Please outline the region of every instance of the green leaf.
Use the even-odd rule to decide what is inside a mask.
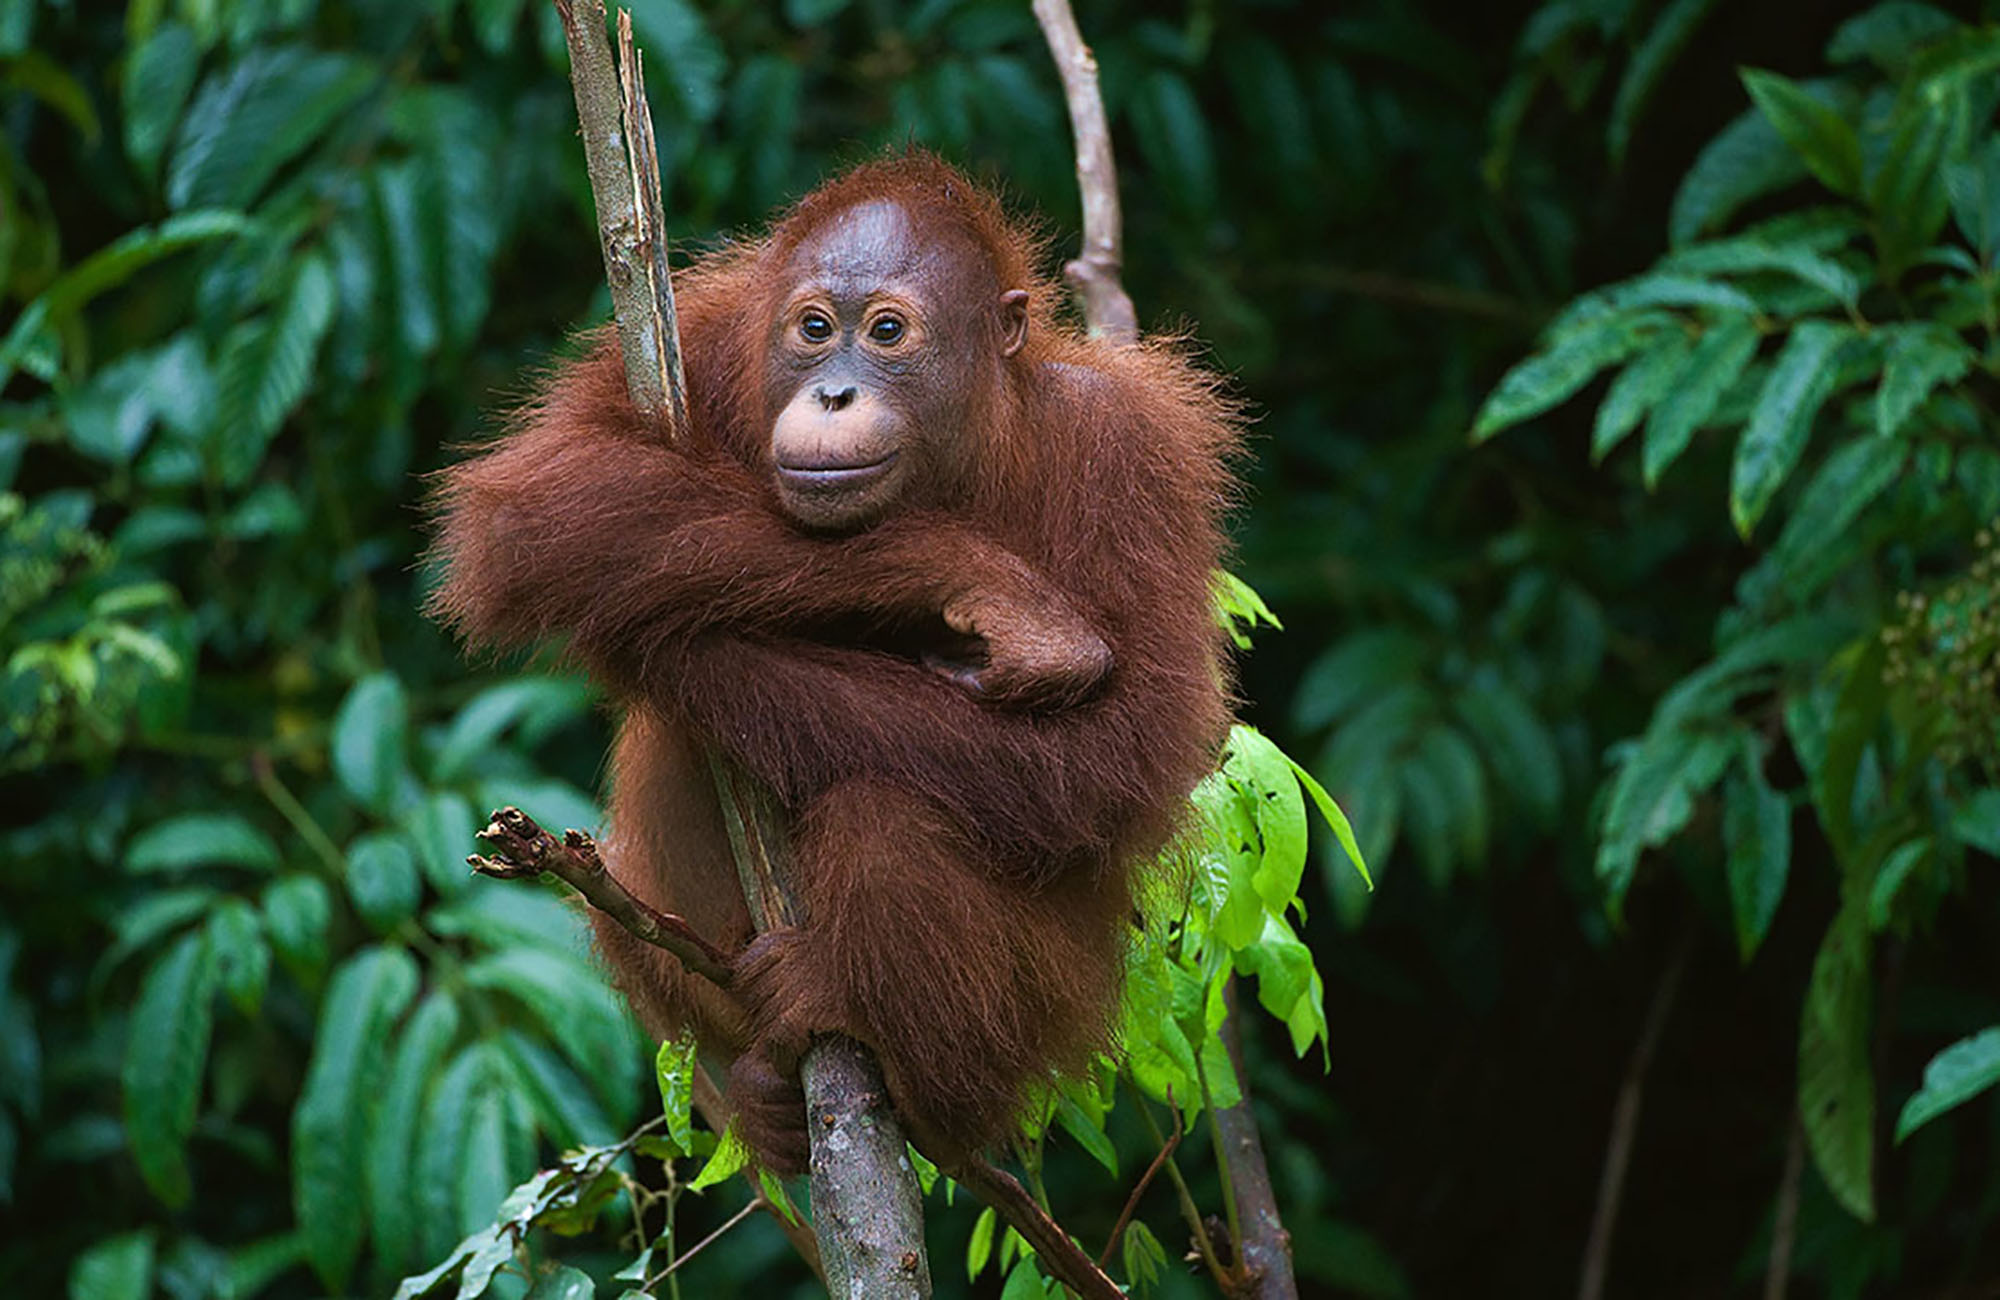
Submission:
[[[1893,918],[1894,902],[1908,878],[1931,859],[1934,850],[1930,836],[1921,836],[1898,846],[1887,855],[1877,870],[1869,890],[1868,916],[1870,932],[1879,932],[1887,928]]]
[[[689,1190],[698,1192],[722,1182],[739,1172],[749,1164],[750,1149],[732,1121],[721,1136],[716,1149],[693,1180],[688,1184]]]
[[[1894,323],[1878,331],[1886,350],[1886,360],[1876,402],[1876,427],[1883,436],[1894,435],[1936,387],[1955,383],[1969,372],[1977,357],[1972,348],[1956,333],[1936,322]]]
[[[132,837],[124,854],[124,869],[132,873],[173,872],[208,866],[233,866],[268,872],[280,867],[280,853],[271,839],[236,813],[185,813],[161,821]]]
[[[458,1032],[460,1013],[451,993],[439,988],[427,994],[403,1027],[389,1056],[389,1066],[365,1141],[364,1187],[373,1249],[385,1272],[397,1273],[411,1261],[417,1241],[417,1223],[421,1210],[412,1167],[413,1149],[426,1090]]]
[[[991,1260],[994,1237],[997,1226],[997,1216],[993,1208],[989,1206],[983,1208],[975,1220],[968,1244],[966,1262],[968,1280],[976,1280]]]
[[[1899,72],[1918,49],[1961,26],[1960,20],[1935,7],[1910,0],[1886,0],[1843,22],[1830,40],[1825,54],[1830,63],[1851,64],[1867,59],[1889,73]]]
[[[1018,1260],[1009,1275],[1000,1295],[1000,1300],[1049,1300],[1049,1288],[1040,1273],[1035,1259],[1030,1255]]]
[[[410,850],[398,835],[369,832],[348,847],[346,882],[358,915],[376,931],[386,933],[413,916],[421,894],[421,882]]]
[[[509,1090],[527,1102],[535,1118],[558,1148],[615,1143],[620,1130],[576,1072],[540,1040],[509,1029],[497,1039],[502,1061],[513,1070]]]
[[[344,788],[362,807],[380,813],[392,813],[406,774],[408,712],[403,685],[393,672],[381,671],[359,680],[346,696],[335,715],[332,731],[332,757],[334,770]]]
[[[437,782],[453,781],[466,774],[477,761],[486,756],[507,729],[518,726],[527,747],[564,724],[589,715],[591,694],[582,679],[537,677],[504,682],[482,691],[464,706],[453,719],[432,763],[432,775]]]
[[[1847,197],[1859,197],[1862,180],[1862,162],[1859,138],[1852,124],[1826,102],[1826,98],[1776,73],[1748,68],[1740,76],[1757,107],[1804,162],[1813,175],[1834,192]]]
[[[1421,642],[1401,628],[1381,628],[1355,633],[1334,644],[1306,669],[1293,696],[1293,723],[1300,731],[1316,731],[1347,716],[1364,703],[1379,697],[1395,685],[1416,679],[1425,658]]]
[[[1672,204],[1669,220],[1669,241],[1677,247],[1724,225],[1736,212],[1753,201],[1791,185],[1808,174],[1805,164],[1762,113],[1753,108],[1740,115],[1705,147],[1684,176]]]
[[[1635,317],[1613,316],[1575,330],[1557,339],[1551,347],[1514,366],[1503,378],[1481,408],[1472,430],[1472,442],[1482,442],[1504,429],[1549,410],[1577,392],[1601,370],[1624,360],[1656,339],[1662,323],[1657,316],[1643,315]]]
[[[594,1300],[596,1292],[595,1282],[590,1275],[572,1267],[557,1264],[537,1277],[524,1300]]]
[[[1740,762],[1724,785],[1723,836],[1727,849],[1726,870],[1740,956],[1746,963],[1755,955],[1769,929],[1784,894],[1791,856],[1789,800],[1766,781],[1757,747],[1746,737]]]
[[[1647,489],[1653,490],[1668,467],[1683,453],[1695,433],[1714,413],[1724,394],[1735,384],[1757,351],[1760,334],[1749,316],[1729,316],[1714,323],[1704,331],[1670,385],[1671,397],[1654,405],[1646,423],[1642,470]]]
[[[660,1044],[655,1056],[655,1075],[661,1097],[668,1137],[681,1152],[690,1152],[693,1146],[692,1097],[697,1044],[692,1034],[678,1039],[667,1039]]]
[[[332,976],[323,1001],[311,1059],[292,1123],[293,1208],[315,1273],[335,1292],[345,1289],[364,1235],[365,1136],[379,1109],[384,1058],[380,1044],[416,994],[420,978],[414,960],[400,947],[369,947],[349,958]]]
[[[1286,761],[1299,784],[1327,822],[1347,859],[1368,889],[1373,891],[1373,881],[1349,819],[1333,798],[1309,771],[1287,756]]]
[[[199,67],[199,52],[192,32],[180,23],[162,22],[129,57],[121,85],[126,153],[142,173],[150,178],[157,170],[160,158],[192,89]]]
[[[1169,1261],[1165,1249],[1143,1221],[1135,1218],[1128,1223],[1121,1244],[1121,1255],[1128,1285],[1139,1295],[1148,1294],[1164,1273]]]
[[[242,898],[228,897],[218,903],[210,913],[207,926],[220,986],[238,1009],[247,1017],[257,1017],[269,980],[271,950],[265,939],[257,911]]]
[[[77,1257],[69,1269],[68,1300],[145,1300],[152,1295],[155,1260],[154,1234],[152,1230],[127,1233],[98,1241]]]
[[[462,977],[469,988],[499,990],[518,1000],[536,1017],[583,1076],[593,1083],[606,1105],[621,1110],[629,1104],[629,1089],[639,1085],[637,1048],[624,1005],[585,963],[532,949],[518,948],[496,952],[465,965]]]
[[[1481,673],[1454,698],[1454,708],[1501,786],[1523,805],[1530,818],[1539,825],[1552,826],[1560,807],[1562,792],[1561,761],[1547,728],[1523,696],[1491,671]]]
[[[457,792],[439,791],[428,794],[421,803],[406,810],[401,822],[411,840],[420,870],[438,892],[448,898],[464,894],[472,880],[464,859],[477,848],[476,833],[478,828],[469,802]]]
[[[144,1179],[157,1197],[171,1208],[186,1204],[192,1189],[184,1150],[194,1127],[213,1028],[214,960],[205,930],[186,933],[148,970],[130,1018],[122,1073],[125,1123],[133,1156]]]
[[[1715,784],[1736,747],[1729,737],[1711,732],[1686,731],[1661,723],[1658,715],[1643,740],[1627,749],[1612,781],[1602,820],[1595,871],[1605,890],[1607,909],[1615,919],[1621,917],[1624,897],[1636,872],[1639,856],[1645,849],[1663,844],[1685,826],[1693,811],[1693,798]]]
[[[1658,82],[1714,6],[1717,0],[1672,0],[1659,13],[1648,32],[1635,49],[1616,92],[1607,133],[1608,152],[1615,165],[1624,164],[1632,130]]]
[[[1811,593],[1850,559],[1858,540],[1851,530],[1855,520],[1898,478],[1907,457],[1908,443],[1861,437],[1835,448],[1807,483],[1770,554],[1785,576],[1788,599],[1799,600]]]
[[[2000,248],[2000,139],[1991,138],[1969,158],[1946,166],[1943,170],[1943,181],[1953,217],[1966,238],[1978,252],[1982,262],[1990,266]]]
[[[1922,1085],[1904,1106],[1896,1124],[1894,1140],[1899,1145],[1912,1131],[2000,1083],[2000,1025],[1961,1040],[1937,1054],[1926,1066]]]
[[[216,460],[224,484],[235,488],[247,483],[261,462],[271,439],[308,392],[320,346],[331,322],[335,303],[332,277],[324,257],[313,253],[299,259],[281,301],[267,317],[240,323],[225,337],[217,362],[219,409],[215,428]]]
[[[1130,121],[1151,178],[1181,213],[1195,217],[1214,212],[1217,189],[1217,169],[1207,116],[1185,77],[1163,68],[1146,74],[1129,104]]]
[[[1865,919],[1851,902],[1829,927],[1816,958],[1802,1014],[1799,1056],[1799,1113],[1816,1166],[1837,1201],[1860,1220],[1873,1222],[1875,1214],[1873,1186],[1875,1094],[1869,1056],[1871,954]]]
[[[275,883],[265,891],[262,901],[266,929],[278,954],[302,981],[312,982],[327,960],[331,902],[326,885],[317,877],[300,874],[289,876]]]
[[[1644,420],[1650,410],[1671,394],[1677,395],[1677,386],[1694,346],[1692,339],[1682,334],[1671,334],[1630,362],[1612,383],[1597,412],[1592,434],[1591,458],[1598,463]]]
[[[1739,534],[1747,538],[1800,458],[1820,408],[1835,390],[1838,354],[1854,335],[1850,326],[1811,319],[1799,325],[1779,353],[1759,395],[1736,452],[1731,485],[1731,515]]]
[[[199,91],[184,120],[166,178],[165,191],[169,204],[176,209],[207,205],[247,208],[282,167],[326,132],[366,94],[381,76],[374,64],[352,56],[293,48],[253,48],[210,78]]]

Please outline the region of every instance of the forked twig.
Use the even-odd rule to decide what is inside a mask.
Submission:
[[[575,830],[567,830],[561,842],[515,806],[495,811],[479,838],[493,849],[491,856],[471,855],[465,860],[479,874],[502,880],[530,878],[547,872],[565,883],[635,936],[676,956],[687,969],[726,989],[732,976],[728,958],[677,915],[659,912],[632,893],[605,869],[594,840]]]
[[[1169,1105],[1174,1117],[1174,1128],[1136,1184],[1128,1197],[1097,1261],[1099,1268],[1107,1267],[1121,1237],[1132,1218],[1141,1199],[1152,1181],[1180,1143],[1184,1134],[1179,1108]]]

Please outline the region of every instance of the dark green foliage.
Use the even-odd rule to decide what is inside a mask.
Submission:
[[[1994,1281],[2000,813],[1993,534],[1999,512],[2000,32],[1992,6],[1618,3],[1160,5],[1079,3],[1102,69],[1127,211],[1127,281],[1149,332],[1191,321],[1261,418],[1239,568],[1286,623],[1245,660],[1246,727],[1198,801],[1206,835],[1187,897],[1155,900],[1129,1014],[1133,1088],[1106,1071],[1052,1092],[1027,1167],[1094,1255],[1166,1120],[1239,1085],[1210,1038],[1227,973],[1241,977],[1252,1085],[1306,1293],[1547,1295],[1573,1288],[1618,1084],[1678,934],[1701,935],[1650,1071],[1608,1289],[1618,1295],[1758,1294],[1792,1126],[1807,1147],[1791,1266],[1795,1294],[1927,1295]],[[634,1288],[744,1202],[736,1151],[687,1117],[690,1077],[670,1052],[655,1068],[557,899],[469,878],[461,862],[488,807],[515,801],[549,824],[591,826],[605,731],[587,688],[543,664],[468,664],[418,617],[421,477],[478,436],[571,327],[601,318],[605,300],[557,26],[541,0],[66,3],[0,5],[0,808],[0,1278],[34,1296],[384,1295],[421,1268],[447,1293],[576,1296],[632,1258],[627,1175],[645,1199]],[[1060,92],[1024,0],[641,3],[672,233],[681,249],[754,221],[841,161],[914,138],[1001,180],[1072,249],[1078,208]],[[986,1295],[1043,1293],[1018,1238],[936,1187],[931,1238],[942,1291],[964,1259]],[[804,1277],[761,1214],[676,1274],[685,1294],[788,1294]],[[1164,1175],[1112,1256],[1115,1275],[1156,1296],[1200,1295]],[[1267,732],[1342,802],[1380,888],[1369,893],[1330,834]],[[1222,1205],[1199,1126],[1176,1156],[1204,1210]],[[511,1275],[514,1240],[525,1230],[537,1276]],[[1247,626],[1260,606],[1234,587],[1221,598]],[[663,1127],[621,1147],[665,1093]]]

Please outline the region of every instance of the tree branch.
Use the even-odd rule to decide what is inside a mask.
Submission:
[[[1065,275],[1082,298],[1089,332],[1122,343],[1138,338],[1135,309],[1122,284],[1122,224],[1114,157],[1093,54],[1084,42],[1068,0],[1033,0],[1032,8],[1049,47],[1063,85],[1075,143],[1076,165],[1083,215],[1083,252],[1065,265]]]
[[[620,65],[614,82],[602,0],[554,0],[563,21],[599,226],[631,396],[641,411],[662,425],[670,442],[690,436],[654,140],[628,13],[619,20]],[[815,1232],[832,1294],[920,1300],[930,1294],[920,1197],[905,1145],[872,1056],[844,1039],[816,1041],[800,1067],[809,1115],[852,1116],[851,1123],[809,1124]],[[789,821],[771,796],[721,755],[711,751],[710,760],[753,922],[760,931],[805,920],[785,873],[789,852]],[[864,1129],[870,1141],[853,1140]]]
[[[1123,343],[1138,337],[1135,310],[1122,285],[1122,225],[1115,164],[1094,58],[1083,40],[1068,0],[1032,0],[1032,6],[1062,80],[1073,131],[1084,219],[1083,255],[1065,266],[1066,275],[1081,297],[1090,332]],[[1280,1218],[1255,1122],[1241,1059],[1233,974],[1226,992],[1231,1009],[1223,1030],[1240,1086],[1239,1103],[1223,1111],[1210,1111],[1229,1206],[1235,1260],[1257,1300],[1297,1300],[1289,1237]],[[1185,1200],[1186,1192],[1170,1159],[1167,1163]],[[1243,1232],[1238,1212],[1248,1211],[1250,1228]],[[1217,1266],[1211,1252],[1205,1252],[1212,1268]]]
[[[974,1191],[1033,1247],[1041,1265],[1084,1300],[1123,1300],[1124,1292],[1097,1266],[1011,1174],[984,1160],[974,1159],[952,1171],[957,1180]]]
[[[590,905],[607,914],[635,936],[674,955],[691,971],[724,988],[730,985],[732,974],[727,957],[676,915],[660,912],[632,894],[605,869],[594,841],[578,831],[568,830],[560,842],[515,806],[498,809],[479,837],[495,850],[492,856],[471,855],[465,860],[480,874],[507,881],[549,873],[579,892]]]

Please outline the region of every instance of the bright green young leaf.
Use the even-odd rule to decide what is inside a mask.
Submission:
[[[1876,1215],[1873,1186],[1875,1095],[1869,1043],[1871,955],[1865,920],[1858,908],[1850,904],[1830,925],[1816,958],[1802,1013],[1799,1055],[1799,1113],[1816,1166],[1838,1202],[1859,1219],[1871,1223]]]
[[[1666,469],[1683,453],[1697,430],[1710,419],[1725,393],[1736,383],[1757,351],[1760,334],[1749,316],[1727,316],[1707,327],[1672,381],[1667,397],[1653,405],[1647,420],[1641,469],[1648,491],[1655,489]]]
[[[997,1216],[993,1208],[989,1206],[983,1208],[975,1220],[967,1247],[966,1264],[968,1280],[976,1280],[985,1269],[991,1259],[997,1222]]]
[[[125,849],[124,868],[133,873],[174,872],[209,866],[230,866],[268,872],[280,866],[279,849],[267,835],[236,813],[185,813],[168,818],[135,835]]]
[[[335,716],[332,735],[332,763],[342,785],[358,804],[374,812],[390,812],[399,795],[406,768],[408,710],[402,683],[393,673],[384,671],[362,678],[348,693]]]
[[[1740,764],[1733,769],[1724,786],[1723,835],[1727,851],[1725,863],[1739,952],[1746,963],[1755,955],[1770,927],[1784,893],[1791,858],[1790,805],[1784,794],[1772,788],[1764,776],[1758,748],[1746,738]]]
[[[1057,1100],[1055,1118],[1062,1129],[1073,1137],[1081,1148],[1095,1160],[1114,1178],[1118,1177],[1119,1164],[1116,1151],[1110,1137],[1101,1124],[1094,1122],[1068,1095],[1060,1095]]]
[[[718,1184],[740,1172],[750,1161],[750,1150],[733,1122],[727,1126],[715,1151],[688,1185],[689,1190],[697,1192]]]
[[[1816,319],[1799,325],[1774,361],[1737,449],[1731,480],[1731,516],[1739,533],[1747,538],[1802,455],[1820,408],[1835,390],[1838,353],[1853,336],[1852,327]]]
[[[416,963],[403,948],[372,946],[350,957],[331,977],[322,1005],[313,1053],[292,1122],[294,1213],[304,1234],[308,1257],[321,1279],[333,1290],[344,1290],[362,1243],[365,1220],[366,1136],[380,1108],[384,1058],[380,1045],[415,995],[420,981]]]
[[[1603,369],[1622,361],[1653,342],[1664,324],[1657,316],[1644,315],[1614,316],[1561,337],[1553,346],[1516,365],[1502,379],[1477,415],[1472,433],[1473,443],[1482,442],[1504,429],[1545,412],[1571,397]]]
[[[1134,1218],[1127,1226],[1121,1242],[1121,1255],[1127,1283],[1137,1294],[1147,1294],[1163,1274],[1168,1264],[1166,1252],[1158,1239],[1142,1220]]]
[[[661,1097],[668,1138],[683,1152],[691,1150],[693,1143],[692,1114],[692,1096],[697,1044],[692,1034],[678,1039],[668,1039],[661,1042],[655,1056],[655,1076]]]
[[[1742,79],[1756,106],[1820,181],[1839,195],[1857,197],[1861,188],[1862,162],[1859,138],[1852,124],[1821,97],[1799,84],[1772,72],[1752,69],[1742,72]]]
[[[1937,386],[1954,384],[1967,374],[1977,359],[1975,352],[1957,333],[1934,321],[1897,323],[1882,327],[1878,334],[1887,353],[1875,404],[1877,432],[1886,437],[1896,433]]]
[[[1031,1256],[1025,1256],[1015,1264],[1001,1292],[1000,1300],[1050,1300],[1050,1293],[1048,1285],[1041,1275],[1035,1259]]]
[[[1591,444],[1592,461],[1600,461],[1643,421],[1650,410],[1669,396],[1677,396],[1676,385],[1695,345],[1685,334],[1669,334],[1625,366],[1611,385],[1595,416]]]
[[[1921,1088],[1906,1103],[1896,1123],[1894,1141],[1899,1144],[1914,1130],[2000,1083],[2000,1025],[1963,1039],[1938,1053],[1926,1066]]]
[[[1353,828],[1345,813],[1321,784],[1309,771],[1287,756],[1287,763],[1296,779],[1333,831],[1337,842],[1346,858],[1367,888],[1372,891],[1373,881]]]
[[[185,1146],[194,1128],[213,1027],[214,958],[205,929],[184,934],[148,971],[132,1010],[121,1076],[125,1124],[133,1157],[153,1194],[170,1207],[184,1205],[192,1191]]]

